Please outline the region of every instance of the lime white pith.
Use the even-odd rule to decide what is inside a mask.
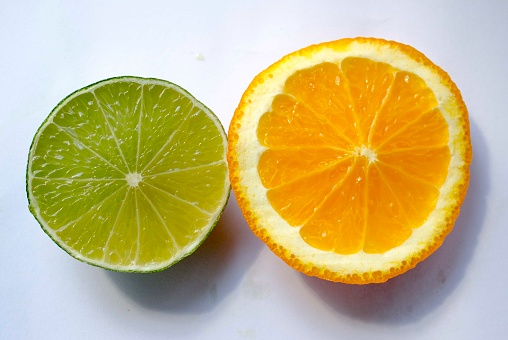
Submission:
[[[451,229],[467,187],[468,179],[464,175],[465,169],[469,167],[471,150],[463,146],[465,140],[469,140],[469,129],[465,109],[459,95],[458,102],[455,87],[444,73],[419,54],[410,56],[393,44],[373,44],[360,39],[356,41],[346,41],[342,44],[321,44],[290,54],[260,74],[251,84],[244,95],[230,129],[230,163],[235,162],[235,171],[231,173],[233,186],[240,202],[249,213],[247,217],[255,233],[267,242],[270,248],[287,262],[291,262],[292,266],[306,273],[337,281],[360,283],[365,282],[381,282],[413,267],[417,263],[409,263],[413,260],[420,261],[437,248]],[[338,255],[329,251],[323,251],[312,247],[304,241],[299,233],[299,227],[293,227],[274,210],[267,198],[267,190],[262,184],[257,169],[260,156],[267,149],[258,142],[257,125],[261,115],[271,110],[273,98],[282,93],[286,80],[298,70],[305,69],[324,62],[330,62],[338,65],[347,57],[358,57],[367,58],[375,62],[387,63],[399,70],[408,70],[421,78],[433,92],[438,102],[438,107],[449,126],[449,145],[451,156],[448,175],[441,189],[435,209],[422,226],[413,230],[411,236],[401,245],[382,254],[368,254],[362,251],[349,255]],[[365,156],[371,163],[376,161],[375,151],[362,146],[356,150],[354,156]],[[370,277],[375,272],[381,273],[381,280]],[[450,211],[450,206],[457,207],[456,211]]]
[[[75,258],[104,268],[121,271],[151,272],[164,269],[191,253],[200,245],[216,224],[226,204],[230,190],[226,158],[226,135],[218,118],[205,106],[177,85],[162,80],[133,77],[119,77],[105,80],[76,91],[61,102],[51,113],[39,129],[31,146],[27,171],[27,190],[30,209],[46,233],[62,248]]]

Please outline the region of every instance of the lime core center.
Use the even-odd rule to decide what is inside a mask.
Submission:
[[[126,176],[126,180],[129,185],[133,187],[137,187],[140,181],[142,181],[142,177],[140,173],[135,172],[133,173],[128,173]]]

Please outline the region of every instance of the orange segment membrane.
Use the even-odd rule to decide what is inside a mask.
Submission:
[[[432,91],[428,88],[423,80],[412,73],[400,71],[396,73],[395,77],[388,95],[386,97],[374,124],[369,132],[370,137],[369,141],[374,145],[378,145],[405,129],[422,115],[436,108],[438,104]],[[417,125],[411,130],[420,130],[423,126]],[[405,135],[403,133],[402,138],[408,140]]]
[[[300,234],[304,241],[318,249],[329,250],[342,254],[352,254],[362,250],[366,231],[367,221],[366,199],[367,181],[366,172],[368,167],[366,158],[362,157],[357,159],[351,168],[347,177],[331,190],[329,195],[308,222],[303,225],[300,230]]]
[[[383,103],[394,80],[395,71],[390,65],[383,63],[377,63],[365,58],[354,58],[350,57],[343,60],[341,64],[341,68],[348,82],[346,82],[350,95],[350,99],[356,113],[358,126],[357,130],[361,136],[362,143],[366,143],[368,136],[367,134],[370,130],[378,111],[382,108]]]
[[[346,132],[344,132],[328,121],[327,117],[311,109],[308,105],[298,102],[296,98],[286,94],[282,94],[275,97],[272,104],[272,111],[265,114],[260,118],[259,124],[265,127],[258,130],[258,139],[262,145],[269,146],[285,147],[298,146],[331,146],[347,150],[351,149],[354,143],[345,137]],[[342,138],[337,138],[338,134]]]
[[[315,172],[311,172],[307,175],[285,183],[268,191],[267,197],[275,210],[291,225],[298,226],[313,218],[313,214],[320,205],[324,202],[327,197],[345,178],[352,166],[353,158],[348,158],[334,165]]]
[[[330,147],[323,147],[319,148],[315,147],[307,147],[303,148],[291,148],[269,149],[262,154],[259,161],[259,174],[263,185],[267,188],[273,188],[310,175],[323,169],[335,166],[343,166],[338,164],[346,158],[351,158],[350,154],[342,150]]]
[[[450,158],[448,126],[439,110],[436,98],[421,78],[414,74],[397,70],[386,64],[363,58],[346,58],[339,65],[327,62],[294,73],[285,83],[284,93],[274,97],[271,110],[260,118],[257,133],[259,142],[268,149],[259,157],[258,170],[263,185],[268,189],[267,197],[272,206],[290,226],[299,227],[302,239],[315,248],[342,254],[352,254],[362,251],[369,253],[384,253],[404,243],[415,229],[423,224],[435,207],[440,187],[447,175]]]
[[[334,132],[334,140],[358,145],[360,136],[356,124],[356,120],[352,105],[350,103],[345,78],[338,66],[332,63],[322,63],[303,71],[296,72],[286,80],[284,91],[285,93],[292,96],[301,105],[305,105],[319,121],[323,123]]]

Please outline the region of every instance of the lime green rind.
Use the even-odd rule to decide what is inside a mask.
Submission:
[[[46,118],[38,129],[31,143],[26,171],[26,190],[28,202],[28,208],[46,234],[62,249],[74,258],[85,263],[112,271],[125,272],[129,272],[148,273],[161,271],[173,265],[194,252],[205,240],[219,221],[229,199],[231,187],[227,172],[226,149],[227,137],[223,126],[220,121],[210,109],[191,95],[188,91],[173,83],[163,80],[155,78],[144,78],[132,76],[123,76],[110,78],[94,83],[83,88],[73,92],[62,100],[57,105]],[[164,262],[153,265],[140,267],[138,266],[117,266],[101,261],[93,260],[82,256],[79,252],[64,244],[56,234],[51,229],[40,215],[37,201],[30,193],[31,179],[30,169],[34,151],[37,145],[39,133],[48,125],[63,106],[79,94],[90,91],[104,83],[111,82],[115,80],[122,81],[127,81],[131,80],[142,85],[149,85],[154,83],[172,88],[183,95],[190,98],[194,105],[204,111],[215,124],[223,139],[223,160],[226,165],[226,174],[224,190],[217,205],[219,208],[215,213],[210,216],[210,223],[201,229],[204,232],[191,243],[179,251],[177,255]]]

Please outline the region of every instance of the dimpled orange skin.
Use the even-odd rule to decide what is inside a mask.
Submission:
[[[472,150],[470,136],[468,113],[460,92],[447,73],[433,63],[423,54],[412,47],[396,42],[373,38],[352,38],[312,45],[287,55],[256,76],[244,93],[231,121],[228,136],[228,160],[231,184],[240,208],[250,228],[273,252],[291,267],[309,276],[315,276],[326,280],[351,284],[382,283],[413,268],[440,247],[446,237],[451,231],[459,214],[461,205],[465,198],[469,181],[469,169],[472,159]],[[240,182],[241,170],[239,165],[236,147],[239,139],[239,133],[245,109],[252,103],[251,97],[257,87],[261,86],[268,79],[272,78],[272,73],[280,67],[296,56],[309,56],[322,49],[342,50],[347,49],[352,42],[383,44],[399,51],[438,74],[442,82],[452,93],[456,107],[455,109],[461,129],[460,139],[453,152],[459,155],[464,159],[464,163],[459,170],[461,174],[460,180],[452,194],[451,203],[441,224],[435,226],[436,232],[432,240],[429,240],[425,247],[399,263],[395,263],[387,270],[377,270],[360,272],[340,273],[328,269],[318,262],[303,261],[293,254],[292,250],[284,247],[273,241],[264,225],[260,224],[256,210],[252,208],[249,199],[245,193],[246,189]]]

